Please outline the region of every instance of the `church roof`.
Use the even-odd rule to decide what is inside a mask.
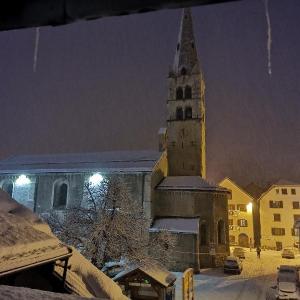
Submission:
[[[171,217],[169,218],[161,218],[155,219],[155,220],[153,224],[149,230],[150,232],[154,232],[164,230],[170,231],[170,232],[198,234],[199,230],[199,218],[181,218]]]
[[[188,190],[209,191],[214,191],[229,192],[227,189],[205,180],[199,176],[168,176],[170,177],[165,177],[162,181],[156,188],[158,190]]]
[[[162,154],[157,151],[147,151],[112,151],[89,153],[81,153],[38,155],[24,155],[16,156],[0,161],[0,174],[22,173],[23,172],[36,174],[37,173],[48,173],[71,172],[89,172],[93,171],[112,172],[151,172]]]

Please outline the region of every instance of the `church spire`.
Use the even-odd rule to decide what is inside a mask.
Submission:
[[[197,55],[194,36],[193,29],[192,17],[190,8],[185,8],[183,11],[180,28],[178,40],[174,62],[173,68],[173,72],[177,75],[182,75],[199,74],[200,72]]]

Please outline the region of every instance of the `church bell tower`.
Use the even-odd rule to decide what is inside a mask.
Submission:
[[[174,63],[168,77],[169,87],[167,105],[167,146],[168,168],[168,176],[197,176],[206,177],[205,132],[205,86],[197,55],[193,29],[192,18],[190,8],[185,8],[183,12]]]

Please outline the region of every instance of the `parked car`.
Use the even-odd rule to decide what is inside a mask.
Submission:
[[[284,258],[293,259],[295,258],[295,254],[293,249],[291,248],[284,248],[281,255],[283,259]]]
[[[240,247],[235,247],[233,250],[233,256],[235,256],[241,259],[245,259],[245,252],[244,248]]]
[[[234,256],[229,256],[225,259],[224,264],[224,273],[234,273],[241,274],[243,268],[241,260],[238,257]]]
[[[278,268],[277,279],[277,286],[273,287],[276,291],[275,290],[275,295],[276,299],[300,299],[299,286],[299,267],[295,266],[292,266],[282,265]]]

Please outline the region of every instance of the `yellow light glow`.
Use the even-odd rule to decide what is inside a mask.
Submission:
[[[93,174],[91,177],[90,175],[89,182],[90,184],[94,186],[98,185],[103,181],[103,177],[100,173],[97,173]]]
[[[246,209],[247,207],[247,212],[250,213],[252,213],[252,208],[253,206],[251,202],[247,204]]]
[[[25,175],[20,175],[16,180],[15,184],[19,186],[21,186],[25,185],[30,184],[30,179]]]

